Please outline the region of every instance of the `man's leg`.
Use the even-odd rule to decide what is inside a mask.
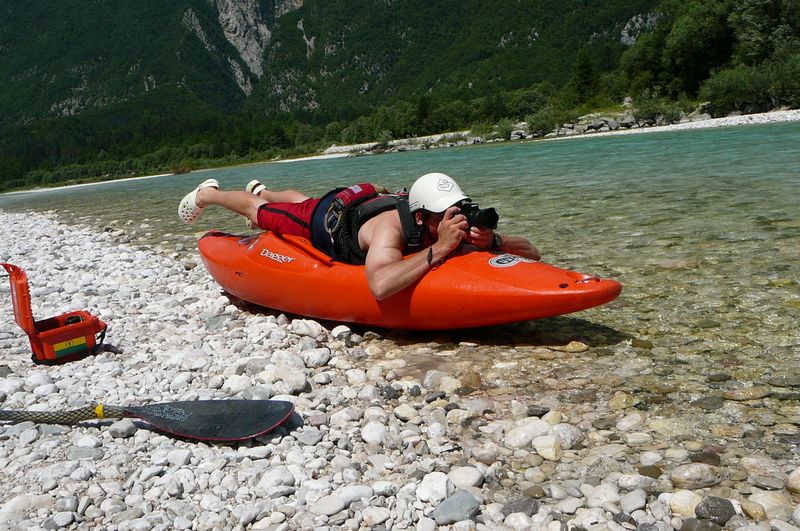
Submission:
[[[252,221],[257,225],[258,208],[269,201],[262,197],[243,191],[221,191],[214,188],[204,188],[197,193],[196,202],[197,206],[203,208],[213,205],[221,206],[246,217]]]
[[[291,189],[279,191],[263,190],[257,195],[267,202],[274,203],[278,202],[295,203],[300,203],[310,198],[298,190]]]

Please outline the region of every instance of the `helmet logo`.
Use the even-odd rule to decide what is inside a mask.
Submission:
[[[447,179],[441,178],[437,184],[437,191],[445,192],[449,192],[453,189],[453,185],[454,185],[453,181]]]

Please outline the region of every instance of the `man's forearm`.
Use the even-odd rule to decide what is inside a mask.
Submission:
[[[403,290],[418,280],[434,266],[441,262],[449,254],[449,250],[435,244],[430,247],[403,260],[383,266],[370,283],[370,288],[375,298],[380,301],[393,295]]]
[[[501,234],[502,243],[499,248],[500,250],[535,260],[541,260],[541,254],[537,248],[527,239],[523,237]]]

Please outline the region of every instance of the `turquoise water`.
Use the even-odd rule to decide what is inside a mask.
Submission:
[[[247,232],[240,217],[210,208],[194,227],[181,225],[175,211],[181,197],[205,178],[216,177],[225,189],[241,189],[250,178],[258,178],[272,188],[292,187],[317,195],[337,185],[363,181],[379,182],[395,188],[409,185],[418,175],[435,170],[451,174],[482,207],[495,206],[501,213],[501,230],[527,235],[543,252],[544,260],[563,267],[616,278],[624,285],[623,295],[614,303],[573,316],[487,330],[439,336],[426,335],[393,337],[385,349],[402,344],[412,365],[450,364],[453,371],[479,370],[486,384],[519,386],[522,392],[532,392],[549,377],[595,378],[599,374],[618,374],[642,388],[670,380],[689,398],[708,392],[707,374],[729,370],[734,385],[747,385],[783,374],[799,378],[800,250],[800,123],[768,125],[456,148],[365,157],[264,164],[141,180],[119,181],[78,188],[0,196],[0,210],[56,210],[65,222],[126,229],[134,243],[193,254],[197,234],[212,228]],[[531,361],[536,348],[578,337],[593,347],[581,364]],[[493,365],[499,356],[537,370],[504,369]],[[458,346],[462,340],[476,340],[480,347]],[[413,345],[434,339],[433,346],[414,349]],[[630,339],[642,340],[633,348]]]

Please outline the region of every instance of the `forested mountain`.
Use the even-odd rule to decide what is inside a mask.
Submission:
[[[618,103],[626,95],[673,99],[724,96],[724,87],[732,83],[745,92],[764,82],[776,86],[767,100],[735,99],[718,109],[790,104],[797,95],[791,79],[800,66],[797,0],[491,0],[192,0],[117,2],[106,0],[63,0],[38,2],[3,2],[0,12],[0,188],[266,158],[309,151],[326,144],[429,133],[537,116],[546,124],[580,108]]]
[[[223,112],[240,111],[247,100],[249,108],[270,112],[317,111],[337,117],[362,114],[375,105],[430,92],[472,98],[497,90],[522,88],[544,80],[567,82],[578,49],[591,45],[599,61],[613,62],[623,49],[624,38],[655,5],[654,0],[592,1],[446,0],[331,0],[321,1],[193,0],[125,2],[70,0],[57,2],[6,2],[0,9],[0,75],[5,81],[0,89],[0,125],[16,124],[47,117],[68,116],[135,100],[156,92],[169,101],[178,92]]]

